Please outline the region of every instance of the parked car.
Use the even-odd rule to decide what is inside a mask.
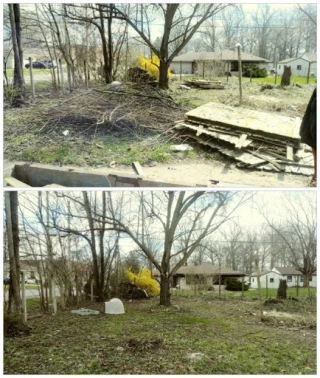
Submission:
[[[6,285],[10,284],[10,277],[4,277],[3,280],[3,284]]]
[[[49,67],[44,63],[39,61],[35,61],[33,62],[32,63],[32,67],[38,69],[45,69]],[[28,62],[25,66],[25,68],[29,68],[30,66],[30,65]]]
[[[41,62],[45,64],[47,67],[47,68],[51,68],[56,67],[56,64],[50,60],[41,60]]]
[[[30,284],[36,284],[37,282],[37,280],[36,279],[28,278],[25,280],[25,283]]]

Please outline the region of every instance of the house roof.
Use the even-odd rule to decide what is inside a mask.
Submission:
[[[20,261],[20,270],[23,271],[33,271],[37,270],[37,263],[36,261],[32,262],[28,261]],[[10,263],[7,261],[3,263],[3,270],[6,271],[10,271]]]
[[[261,271],[260,276],[266,275],[270,273],[274,273],[280,275],[282,274],[280,273],[279,273],[273,270],[270,270],[266,271],[262,272]],[[253,277],[257,277],[257,275],[258,274],[254,273],[250,276]]]
[[[288,58],[279,62],[278,64],[283,64],[288,63],[294,61],[298,59],[301,59],[306,60],[310,62],[317,62],[317,54],[315,53],[306,53],[301,56],[293,58]]]
[[[222,51],[208,52],[190,52],[177,56],[173,60],[173,62],[192,62],[200,60],[216,60],[231,61],[238,60],[238,56],[237,51],[227,50],[220,50]],[[243,52],[241,54],[241,59],[244,63],[246,61],[255,62],[268,62],[268,60],[263,58],[259,57]]]
[[[295,268],[293,267],[276,267],[277,270],[283,275],[303,275],[302,273]],[[316,275],[316,272],[312,274],[315,275]]]
[[[220,274],[220,267],[217,265],[213,265],[209,263],[203,263],[203,264],[195,266],[184,266],[180,267],[176,273],[176,274],[191,275],[195,274],[208,275],[216,275]],[[237,271],[234,271],[225,267],[221,266],[221,275],[245,276],[245,274],[241,272]]]
[[[311,62],[317,62],[317,54],[315,53],[305,53],[304,56]]]

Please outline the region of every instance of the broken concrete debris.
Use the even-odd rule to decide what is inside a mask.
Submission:
[[[186,113],[185,120],[176,122],[175,129],[180,130],[184,137],[188,136],[199,143],[210,147],[238,161],[237,167],[250,168],[262,170],[309,175],[313,174],[313,160],[312,153],[300,141],[299,131],[301,118],[293,118],[276,114],[262,112],[240,107],[234,107],[216,103],[208,103]]]
[[[196,79],[190,79],[192,80],[187,80],[183,83],[187,86],[190,87],[195,87],[201,89],[224,89],[224,86],[221,81],[215,81]]]
[[[188,151],[192,151],[193,149],[193,147],[187,144],[182,144],[178,145],[174,145],[170,146],[170,150],[174,152]]]

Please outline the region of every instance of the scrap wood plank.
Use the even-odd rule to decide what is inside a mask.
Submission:
[[[238,141],[235,146],[235,148],[240,149],[243,147],[244,143],[247,138],[248,135],[246,134],[241,134],[241,135]]]
[[[132,165],[132,167],[137,174],[141,176],[145,175],[144,174],[144,172],[142,168],[142,167],[139,162],[133,162]]]
[[[187,123],[181,123],[173,127],[178,129],[185,128],[196,131],[196,135],[199,136],[203,134],[210,136],[218,140],[220,140],[231,143],[231,144],[236,145],[239,139],[237,136],[230,135],[219,132],[210,131],[207,129],[202,127],[200,130],[201,131],[198,135],[199,126],[197,126]],[[247,139],[243,142],[243,146],[246,147],[250,145],[253,141],[252,139]]]
[[[297,119],[265,112],[261,112],[240,107],[234,107],[222,104],[214,103],[208,103],[186,113],[185,116],[191,120],[197,120],[201,122],[206,121],[221,125],[230,127],[241,130],[244,132],[250,132],[261,133],[273,138],[292,142],[293,144],[298,146],[300,142],[299,128]]]
[[[278,161],[276,162],[283,164],[287,166],[296,167],[306,168],[310,168],[310,169],[314,168],[314,165],[312,164],[306,164],[298,162],[293,162],[285,161],[287,162],[281,161],[276,160]]]
[[[186,135],[196,140],[201,144],[205,145],[217,150],[221,153],[227,156],[231,157],[240,162],[240,166],[245,167],[249,166],[260,170],[273,171],[279,172],[284,171],[287,173],[292,173],[292,172],[305,175],[311,175],[313,171],[309,169],[307,165],[304,167],[299,167],[295,168],[293,163],[287,162],[291,165],[287,165],[281,160],[280,162],[278,161],[271,160],[271,162],[266,162],[265,156],[261,157],[260,155],[256,153],[252,154],[252,151],[242,150],[235,150],[225,147],[221,146],[221,144],[215,143],[211,141],[203,140],[202,137],[196,137],[194,134],[188,133]],[[290,167],[294,167],[292,171]],[[277,165],[279,168],[278,170]]]
[[[223,126],[211,123],[211,122],[204,120],[187,119],[187,123],[197,125],[201,124],[208,127],[207,129],[212,131],[221,132],[227,134],[238,136],[242,134],[241,130],[235,129],[228,126]],[[257,141],[261,141],[278,147],[285,147],[289,144],[290,146],[297,147],[296,144],[290,141],[286,140],[277,139],[273,136],[269,136],[252,132],[249,130],[247,130],[246,133],[251,138]]]
[[[196,136],[200,136],[203,130],[203,125],[200,125],[197,129],[197,131]]]
[[[291,146],[287,146],[287,159],[291,161],[292,161],[294,160],[293,155],[293,148]]]
[[[46,185],[43,187],[66,187],[58,184],[53,183],[51,184]]]
[[[257,152],[248,150],[246,151],[253,155],[265,160],[267,162],[271,164],[276,170],[277,171],[283,171],[285,168],[279,165],[275,160],[264,155],[258,154]]]

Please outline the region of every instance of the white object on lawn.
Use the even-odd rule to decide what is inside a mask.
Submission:
[[[100,313],[100,311],[98,311],[90,309],[80,308],[82,309],[75,310],[71,310],[71,313],[78,315],[86,316],[87,315],[99,315]]]
[[[114,298],[109,301],[110,302],[105,302],[105,313],[108,314],[123,314],[125,313],[124,306],[121,300],[117,298]]]

